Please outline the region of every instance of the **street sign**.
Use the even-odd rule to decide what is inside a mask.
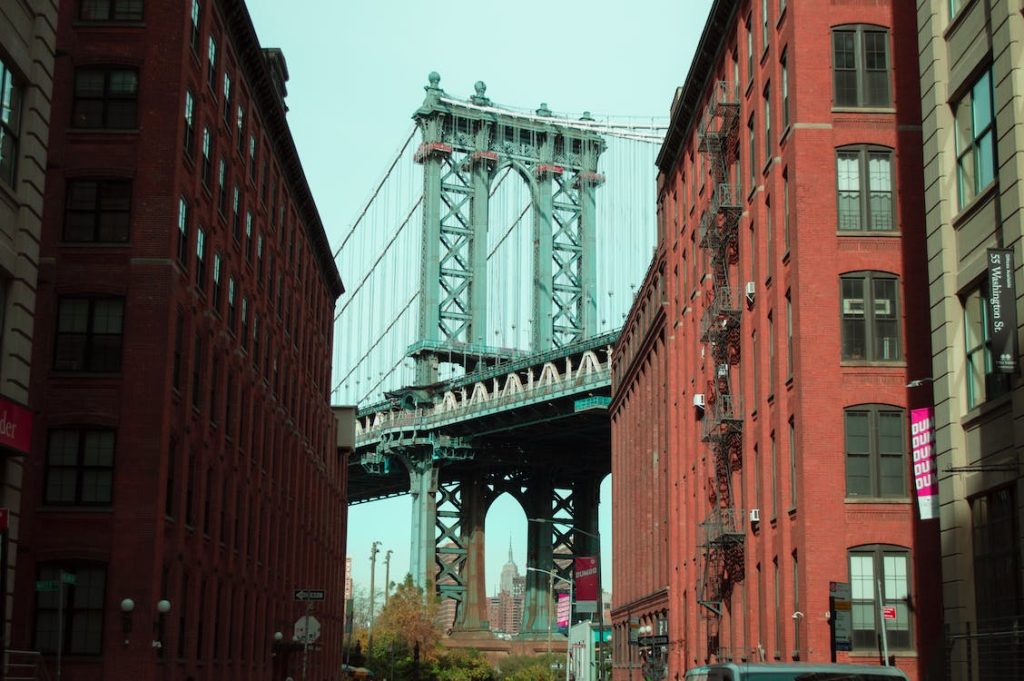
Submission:
[[[835,651],[852,651],[852,591],[849,583],[835,582],[830,582],[830,589],[829,593],[832,622],[832,632]]]
[[[321,631],[321,625],[319,621],[315,616],[309,615],[305,615],[298,618],[295,623],[293,640],[302,643],[313,643],[319,639]]]
[[[895,606],[883,606],[882,610],[883,618],[887,620],[894,620],[897,618]]]
[[[668,635],[648,635],[646,636],[639,636],[637,640],[640,646],[645,646],[668,645]]]
[[[76,585],[76,578],[75,574],[64,572],[62,571],[60,574],[60,581],[68,585]]]
[[[294,601],[324,601],[326,597],[326,591],[323,589],[294,589]]]
[[[35,590],[38,592],[54,592],[59,590],[60,586],[58,580],[40,580],[36,582]]]

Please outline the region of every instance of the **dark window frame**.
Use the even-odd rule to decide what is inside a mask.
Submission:
[[[67,180],[65,195],[65,211],[62,235],[63,241],[73,243],[128,243],[131,220],[133,185],[132,180],[122,179],[93,179],[77,178]],[[84,232],[76,223],[74,230],[79,236],[69,233],[71,224],[84,220],[85,216],[91,216],[91,224],[87,226],[90,238],[80,238]],[[76,196],[82,196],[78,190],[83,190],[92,185],[92,205],[77,202]],[[123,216],[123,224],[116,225],[112,228],[104,225],[105,219],[114,216]],[[126,203],[118,203],[117,199],[126,200]]]
[[[59,297],[57,305],[57,317],[54,350],[53,371],[58,372],[81,373],[119,373],[123,356],[124,342],[125,298],[121,296],[94,296],[70,295]],[[120,302],[120,330],[116,333],[95,331],[97,302]],[[74,331],[62,330],[61,310],[64,305],[77,302],[86,302],[86,331]],[[74,341],[81,336],[82,342],[77,359],[80,366],[74,367],[61,363],[62,346],[70,345],[70,351],[75,349]],[[117,338],[115,350],[111,345],[111,358],[101,362],[101,356],[96,356],[103,350],[97,348],[97,340],[104,338],[113,339]]]
[[[843,108],[888,108],[893,106],[893,96],[892,55],[890,29],[882,26],[863,24],[832,26],[831,53],[833,76],[833,106]],[[872,57],[877,58],[878,54],[870,50],[869,42],[884,45],[884,68],[868,65]],[[878,84],[869,85],[869,74],[885,73],[884,98]],[[842,45],[843,49],[840,54],[840,40],[852,36],[852,43]],[[880,35],[884,37],[880,43],[874,40]],[[878,88],[877,92],[868,92],[872,87]],[[852,73],[852,82],[844,82],[841,86],[841,81],[849,81]],[[841,60],[844,66],[838,65]]]
[[[144,21],[144,0],[80,0],[77,19],[82,22],[97,23],[140,23]],[[94,12],[102,12],[105,8],[105,16],[90,15],[87,9],[92,4]]]
[[[847,498],[891,499],[909,499],[908,453],[907,449],[908,429],[906,410],[902,407],[879,403],[867,403],[844,407],[844,442],[845,494]],[[899,435],[890,439],[898,444],[899,450],[883,451],[883,435],[881,425],[883,418],[899,420]],[[851,421],[854,417],[864,419],[867,446],[855,452],[851,446]],[[866,489],[854,489],[853,479],[863,479],[863,472],[853,470],[853,464],[860,459],[862,467],[866,467],[867,480]],[[899,479],[899,489],[886,490],[884,481],[886,479]],[[884,475],[886,467],[898,475]]]
[[[43,494],[44,505],[52,506],[79,507],[110,507],[113,503],[113,481],[116,462],[117,436],[116,430],[112,428],[83,425],[84,426],[64,426],[50,429],[47,434],[47,445],[45,463]],[[87,449],[91,435],[110,436],[109,464],[88,463],[89,453]],[[58,434],[69,434],[74,433],[77,439],[75,445],[74,460],[71,464],[55,463],[54,447],[58,444]],[[74,493],[71,499],[60,498],[51,487],[59,473],[64,471],[72,473],[74,481]],[[99,481],[105,474],[107,485],[107,494],[105,498],[85,500],[85,493],[86,480],[93,475]]]
[[[841,361],[890,363],[903,361],[902,309],[900,297],[900,278],[892,273],[877,271],[844,272],[840,278]],[[893,282],[895,286],[892,299],[876,298],[875,285],[880,282]],[[858,281],[862,283],[861,298],[847,297],[843,285],[849,281]],[[856,341],[850,331],[861,327],[863,339],[862,356],[852,351]],[[891,319],[879,320],[879,310],[885,307],[879,304],[888,301],[895,309],[890,313]],[[885,357],[884,352],[879,353],[875,346],[882,340],[884,349],[888,351],[889,345],[883,341],[891,338],[894,342],[891,356]],[[881,335],[878,328],[882,322],[893,324],[894,336]],[[858,307],[861,321],[858,323]]]
[[[17,164],[19,153],[19,135],[20,135],[22,87],[20,80],[0,57],[0,178],[13,188],[17,175]]]
[[[891,148],[873,144],[842,145],[836,149],[837,230],[844,233],[867,232],[897,232],[896,195],[896,180],[894,170],[894,154]],[[871,167],[873,161],[884,157],[888,164],[888,191],[874,188]],[[855,158],[857,173],[855,189],[843,184],[844,174],[839,163]],[[852,221],[850,212],[844,217],[843,194],[856,194],[856,220]],[[876,192],[880,194],[888,193],[888,216],[883,216],[882,212],[873,210],[874,196]]]
[[[63,585],[58,591],[37,591],[34,598],[33,648],[47,655],[57,653],[56,631],[44,641],[42,637],[42,624],[45,616],[52,618],[55,630],[61,598],[64,602],[62,647],[65,655],[97,657],[102,656],[107,578],[107,564],[96,562],[53,561],[41,563],[37,566],[37,579],[41,581],[61,581],[61,571],[75,575],[75,583]],[[93,642],[82,642],[77,637],[84,630],[96,638]],[[99,593],[95,592],[96,584],[86,571],[91,571],[100,578]],[[79,625],[84,617],[86,626]]]
[[[863,545],[849,548],[847,552],[848,568],[852,594],[853,619],[851,637],[854,652],[879,652],[881,608],[878,603],[877,585],[879,580],[884,588],[891,582],[896,584],[900,575],[905,577],[905,597],[894,597],[882,592],[883,605],[897,607],[897,619],[886,622],[889,652],[914,650],[914,636],[913,617],[910,612],[910,595],[914,592],[911,578],[913,571],[912,554],[909,548],[895,545]],[[872,567],[870,598],[865,598],[863,591],[865,585],[857,581],[854,574],[854,557],[861,558],[870,558]],[[886,558],[902,558],[904,570],[903,576],[897,573],[890,577],[884,570]],[[858,623],[863,623],[863,619],[859,619],[858,611],[871,613],[873,628],[857,628]],[[902,613],[906,618],[906,629],[901,629],[898,624]]]
[[[138,106],[139,72],[137,68],[120,66],[85,66],[76,68],[74,73],[71,127],[76,130],[134,130],[138,128]],[[90,74],[103,76],[103,92],[98,94],[81,92],[82,80]],[[113,89],[112,82],[117,75],[126,76],[130,75],[134,81],[133,88],[129,94],[119,93]],[[125,114],[130,111],[130,119],[126,114],[124,121],[114,120],[112,109],[118,104],[124,105]],[[89,103],[99,104],[99,112],[90,112],[81,109]],[[99,121],[88,122],[98,113]]]

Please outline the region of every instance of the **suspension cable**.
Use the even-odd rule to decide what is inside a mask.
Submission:
[[[415,135],[417,130],[414,126],[383,177],[375,189],[361,212],[340,245],[333,254],[333,259],[337,259],[347,243],[376,199],[380,191],[390,176],[392,172],[402,157]]]
[[[419,295],[418,289],[413,294],[401,310],[388,326],[362,356],[355,363],[345,376],[338,381],[332,390],[332,392],[336,391],[352,374],[387,335],[395,325],[402,317]]]

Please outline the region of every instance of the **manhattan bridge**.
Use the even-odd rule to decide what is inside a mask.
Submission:
[[[483,631],[487,620],[484,560],[484,522],[491,503],[505,492],[514,497],[529,519],[526,564],[568,578],[574,557],[600,555],[597,511],[600,483],[611,471],[609,406],[611,351],[655,245],[655,158],[664,136],[664,121],[556,114],[544,104],[530,111],[492,103],[481,81],[468,99],[457,99],[442,90],[438,73],[431,73],[422,105],[413,114],[414,125],[334,254],[350,288],[336,311],[333,404],[357,404],[356,450],[349,467],[349,503],[357,504],[403,494],[412,495],[410,570],[418,586],[434,584],[440,597],[455,600],[455,631]],[[527,570],[522,633],[529,638],[548,631],[553,616],[546,575]]]

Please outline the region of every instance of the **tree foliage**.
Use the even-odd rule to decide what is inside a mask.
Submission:
[[[495,681],[496,673],[494,669],[479,651],[474,649],[448,649],[439,656],[433,667],[433,676],[438,681]]]
[[[553,664],[564,664],[564,656],[552,653],[541,655],[517,655],[511,656],[501,661],[499,667],[499,678],[503,681],[558,681],[561,676],[551,669]]]

